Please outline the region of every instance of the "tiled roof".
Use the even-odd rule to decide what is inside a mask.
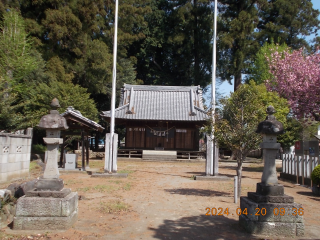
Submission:
[[[94,121],[87,118],[83,116],[82,115],[80,111],[76,110],[71,106],[69,106],[65,112],[61,114],[60,115],[66,118],[70,118],[69,117],[74,120],[86,125],[88,127],[93,129],[94,130],[98,131],[102,131],[104,128],[99,124]]]
[[[160,120],[183,121],[205,121],[208,117],[207,112],[203,110],[202,93],[202,88],[195,86],[163,86],[131,85],[125,84],[121,91],[121,96],[119,106],[115,111],[115,118],[118,119],[145,120]],[[101,117],[110,118],[110,111],[103,111]]]

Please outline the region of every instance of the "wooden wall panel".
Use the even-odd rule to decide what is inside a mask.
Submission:
[[[199,139],[198,132],[199,132],[193,124],[181,122],[169,122],[168,126],[166,126],[166,123],[152,122],[134,121],[136,122],[129,122],[126,127],[126,143],[125,147],[127,148],[150,149],[154,149],[159,146],[164,147],[165,150],[198,150],[198,143]],[[171,128],[169,136],[158,136],[152,131],[164,131],[169,128],[170,130]]]
[[[191,150],[196,149],[195,142],[195,137],[196,131],[193,129],[179,129],[175,136],[176,149],[182,149]],[[185,131],[185,132],[182,131],[186,130]]]
[[[174,149],[174,138],[166,138],[165,136],[164,143],[164,148],[167,149]]]
[[[126,139],[125,144],[126,148],[133,148],[133,134],[132,127],[130,132],[129,128],[127,128],[126,133]]]
[[[184,134],[186,133],[176,132],[176,139],[175,137],[176,147],[178,149],[183,149],[184,147]]]
[[[126,148],[144,148],[145,140],[145,128],[132,127],[128,127],[126,133]]]

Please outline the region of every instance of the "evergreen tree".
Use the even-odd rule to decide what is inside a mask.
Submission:
[[[15,99],[16,95],[8,85],[6,81],[3,77],[0,77],[0,131],[9,131],[16,128],[15,127],[16,125],[19,120],[19,116],[20,116],[17,112],[15,106],[14,108]]]
[[[42,116],[47,114],[50,109],[50,105],[49,105],[53,98],[57,98],[59,101],[61,107],[58,109],[61,113],[65,111],[68,106],[73,106],[75,109],[80,111],[82,115],[92,120],[97,121],[98,119],[98,112],[96,108],[95,103],[92,98],[90,100],[90,95],[86,89],[72,83],[55,81],[50,81],[49,84],[43,83],[38,84],[33,86],[30,91],[25,93],[23,102],[21,102],[20,106],[23,112],[22,121],[20,121],[18,128],[24,128],[32,126],[36,126],[39,122]]]
[[[66,82],[71,81],[89,89],[92,94],[108,93],[106,86],[111,80],[112,66],[112,58],[114,11],[114,2],[107,0],[90,1],[82,0],[71,0],[67,1],[22,1],[20,9],[25,18],[29,30],[42,53],[45,60],[48,61],[47,69],[51,78]],[[119,8],[118,51],[119,59],[130,59],[131,56],[127,54],[127,48],[135,41],[139,40],[144,37],[141,29],[145,25],[144,14],[150,10],[148,6],[148,0],[143,0],[135,1],[131,0],[121,1]],[[127,70],[125,72],[130,75],[135,74],[134,69],[130,68],[133,71],[129,74]]]
[[[274,39],[275,43],[280,45],[284,43],[293,49],[298,49],[302,47],[309,47],[305,37],[317,32],[320,22],[318,18],[319,14],[319,10],[314,9],[311,0],[270,0],[260,5],[259,12],[259,22],[257,27],[259,31],[258,32],[256,38],[260,44]]]
[[[32,55],[31,42],[26,33],[23,19],[22,18],[17,11],[13,9],[9,9],[3,16],[3,19],[0,25],[1,30],[0,41],[0,73],[2,77],[6,80],[8,84],[12,85],[15,87],[19,86],[23,77],[31,72],[37,68],[37,64],[36,59]]]
[[[131,47],[131,51],[137,53],[137,63],[138,79],[140,79],[146,84],[171,85],[197,85],[206,86],[211,80],[210,76],[212,59],[212,32],[213,18],[211,6],[209,1],[192,1],[188,0],[180,1],[166,1],[162,0],[158,1],[153,0],[151,6],[152,12],[145,17],[149,25],[143,29],[147,38]]]
[[[32,50],[31,42],[26,33],[23,20],[17,11],[13,9],[8,9],[3,15],[2,21],[0,24],[1,31],[0,40],[0,105],[0,130],[5,130],[10,131],[16,129],[22,118],[22,114],[17,106],[17,105],[21,99],[21,95],[24,91],[28,91],[30,88],[30,82],[25,81],[25,77],[37,68],[38,64],[34,55],[36,52]]]
[[[307,43],[304,39],[304,37],[316,32],[319,27],[319,21],[318,19],[319,11],[314,9],[311,0],[238,0],[221,0],[219,7],[220,16],[218,27],[218,62],[217,66],[218,70],[218,74],[222,79],[230,81],[233,77],[235,82],[234,87],[234,91],[238,88],[242,81],[242,74],[246,74],[255,54],[258,50],[265,42],[271,42],[271,38],[278,44],[286,43],[289,47],[298,48],[303,45],[308,47]]]
[[[257,4],[264,0],[222,0],[219,9],[220,15],[218,27],[218,42],[217,71],[220,78],[231,81],[232,77],[234,78],[234,91],[236,91],[242,82],[242,74],[249,68],[250,59],[257,49],[259,45],[253,34],[259,22]]]
[[[93,101],[89,97],[87,90],[71,83],[72,76],[66,73],[61,60],[56,55],[47,63],[42,59],[41,54],[32,48],[31,42],[26,33],[23,18],[14,10],[10,9],[4,13],[1,25],[2,33],[0,37],[0,96],[1,100],[0,109],[0,129],[9,131],[34,126],[39,122],[41,116],[47,113],[50,101],[55,97],[61,99],[64,110],[67,106],[72,105],[81,111],[92,119],[97,119],[97,110]]]

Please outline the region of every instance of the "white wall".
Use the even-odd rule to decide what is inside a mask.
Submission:
[[[29,176],[29,170],[31,154],[32,132],[33,128],[29,128],[25,131],[21,131],[25,133],[18,134],[4,133],[0,133],[0,182],[4,182],[12,180]]]

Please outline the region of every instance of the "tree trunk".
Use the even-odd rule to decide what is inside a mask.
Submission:
[[[238,197],[242,196],[241,195],[241,187],[242,171],[242,167],[243,159],[244,161],[242,154],[240,153],[235,154],[237,155],[237,168],[238,184]]]
[[[231,156],[227,159],[229,160],[227,161],[234,160],[235,156],[234,151],[232,151]]]
[[[234,77],[234,92],[239,88],[242,82],[242,80],[241,71],[240,73],[236,73]]]

